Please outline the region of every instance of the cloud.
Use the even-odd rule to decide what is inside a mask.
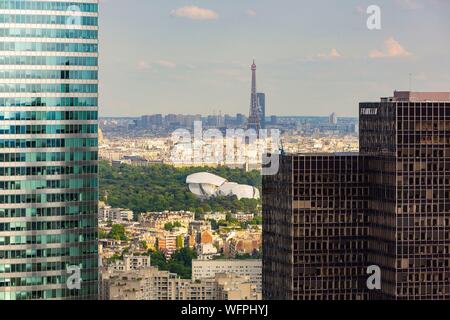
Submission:
[[[195,6],[186,6],[174,10],[171,12],[171,16],[190,19],[195,20],[217,20],[220,16],[215,12],[213,10],[202,8]]]
[[[384,51],[378,50],[374,50],[369,53],[369,57],[374,59],[379,58],[395,58],[408,57],[413,55],[405,49],[400,43],[393,38],[392,37],[384,41],[385,48]]]
[[[330,52],[330,53],[325,54],[321,53],[317,55],[318,58],[325,59],[334,59],[341,58],[342,56],[338,51],[336,48],[332,48]]]
[[[255,17],[257,15],[256,11],[255,11],[251,9],[250,9],[246,11],[247,16],[251,17]]]
[[[142,70],[142,71],[151,69],[152,68],[151,64],[150,64],[146,61],[144,60],[142,60],[138,62],[137,66],[138,70]]]
[[[160,60],[153,62],[149,62],[145,60],[139,60],[137,64],[137,69],[141,71],[145,71],[153,69],[154,66],[158,66],[166,68],[174,68],[178,65],[177,64],[171,61],[165,60]]]
[[[362,7],[364,6],[358,5],[355,8],[355,12],[360,15],[365,15],[366,13],[366,8]]]

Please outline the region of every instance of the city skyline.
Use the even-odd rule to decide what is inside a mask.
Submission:
[[[365,0],[276,1],[272,0],[0,0],[0,300],[189,300],[178,315],[201,315],[190,311],[192,300],[450,300],[450,133],[450,44],[448,40],[450,0],[378,0],[377,5]],[[273,314],[270,301],[263,305],[239,303],[243,315]],[[226,315],[233,303],[204,309],[213,317],[214,310]],[[179,308],[160,305],[169,318]]]
[[[249,92],[251,85],[249,67],[254,57],[258,65],[259,91],[267,94],[267,115],[308,115],[314,104],[315,114],[324,116],[334,112],[341,116],[356,116],[358,100],[372,101],[382,93],[388,94],[392,89],[409,90],[411,76],[412,90],[431,91],[446,91],[450,86],[450,73],[441,70],[449,70],[450,62],[445,57],[450,48],[445,31],[450,28],[446,13],[450,3],[441,0],[405,1],[377,1],[381,8],[382,30],[368,31],[366,8],[373,3],[365,0],[355,1],[286,1],[281,5],[271,0],[242,2],[202,1],[124,1],[103,0],[100,38],[101,52],[115,52],[104,56],[100,65],[102,84],[100,90],[101,116],[135,116],[143,114],[172,113],[184,113],[188,110],[203,114],[224,113],[247,113]]]

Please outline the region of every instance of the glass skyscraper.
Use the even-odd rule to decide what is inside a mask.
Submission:
[[[98,292],[98,255],[97,238],[98,180],[98,120],[98,0],[55,1],[39,0],[0,0],[0,300],[43,299],[96,299]]]

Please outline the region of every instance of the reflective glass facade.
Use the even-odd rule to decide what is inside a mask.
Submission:
[[[0,0],[0,300],[47,299],[98,299],[98,249],[97,245],[98,173],[98,0],[56,1]],[[81,282],[78,288],[75,269],[79,267]]]

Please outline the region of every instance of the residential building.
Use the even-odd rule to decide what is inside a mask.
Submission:
[[[261,294],[257,292],[256,286],[250,283],[247,278],[229,274],[218,274],[211,278],[194,281],[186,279],[180,279],[174,274],[165,271],[161,271],[154,267],[150,267],[128,272],[119,272],[103,271],[101,279],[101,299],[104,300],[261,300]]]
[[[243,231],[245,232],[239,232],[234,235],[227,240],[224,245],[224,252],[227,257],[231,258],[235,258],[237,255],[252,254],[259,250],[262,245],[261,233],[259,232]]]
[[[240,212],[236,212],[238,213],[232,213],[231,216],[232,218],[237,220],[239,222],[247,222],[253,220],[254,216],[254,214],[252,213]]]
[[[139,217],[139,222],[144,226],[151,228],[160,229],[164,229],[165,225],[169,223],[173,223],[178,222],[184,227],[188,227],[190,222],[195,221],[195,213],[187,211],[179,211],[175,212],[167,211],[162,212],[158,212],[142,213]]]
[[[150,261],[150,256],[146,255],[139,256],[133,255],[125,255],[122,260],[118,260],[111,264],[110,267],[112,270],[121,271],[126,271],[137,270],[143,268],[149,267],[151,266]]]
[[[212,278],[217,274],[233,274],[248,278],[250,283],[256,286],[258,291],[261,292],[262,288],[262,259],[255,259],[237,260],[227,259],[205,260],[194,259],[192,262],[192,279],[197,280],[201,279]]]
[[[106,205],[104,205],[99,207],[99,220],[105,221],[109,221],[109,220],[117,222],[126,221],[132,221],[133,219],[133,211],[127,209],[119,208],[111,208],[113,207]]]

